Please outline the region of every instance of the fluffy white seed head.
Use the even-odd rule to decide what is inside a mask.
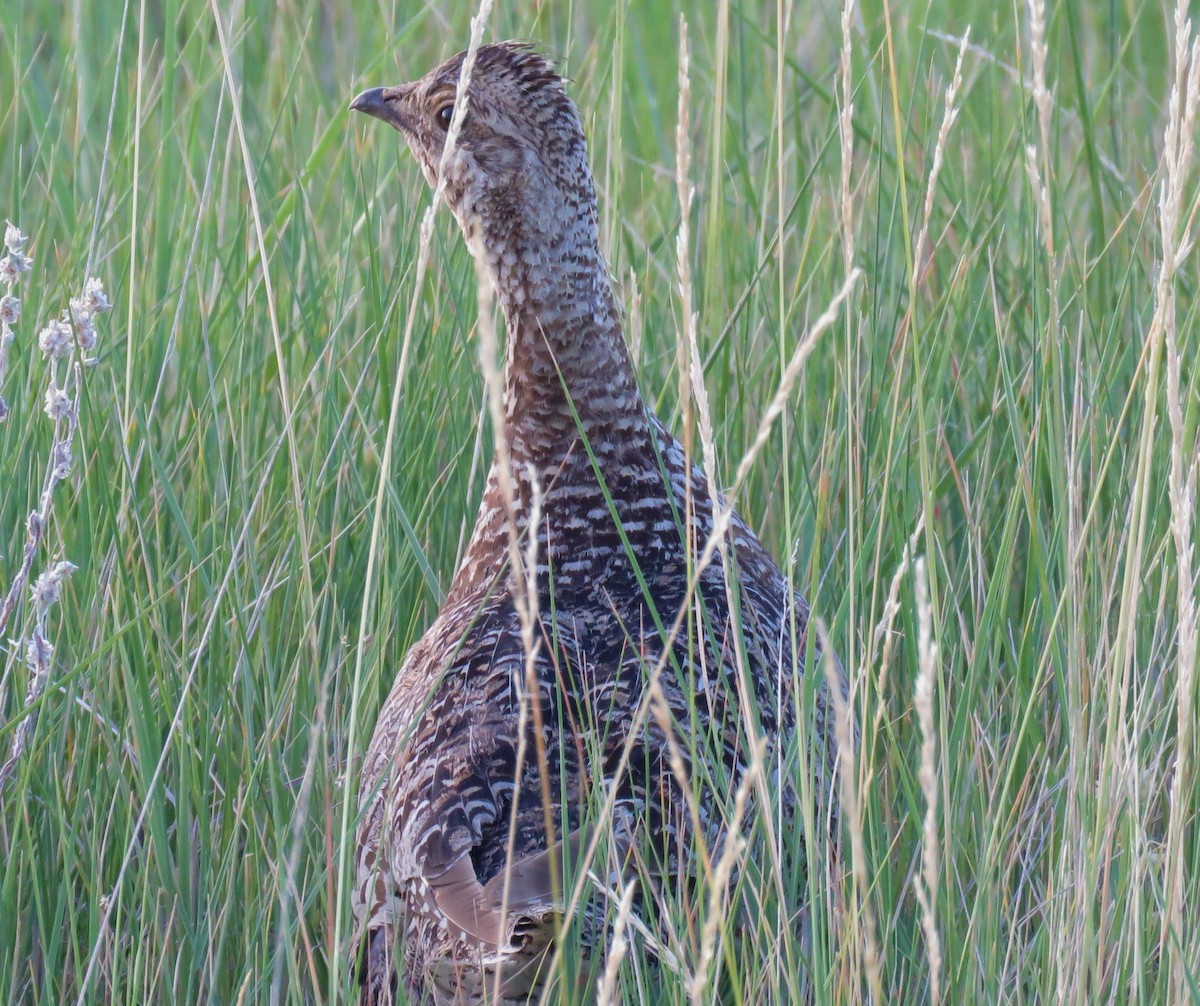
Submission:
[[[45,394],[44,409],[47,416],[56,422],[70,415],[72,411],[74,403],[64,388],[60,387],[52,380]]]
[[[0,282],[10,287],[17,283],[21,275],[30,271],[32,259],[20,252],[11,252],[0,259]]]
[[[19,323],[21,309],[20,301],[16,296],[9,294],[0,297],[0,321],[5,327]]]
[[[62,585],[78,568],[75,564],[65,560],[56,562],[36,579],[30,589],[32,601],[39,611],[43,613],[60,600]]]
[[[89,302],[85,296],[81,298],[71,298],[70,303],[70,312],[76,341],[80,349],[86,352],[91,351],[96,346],[97,334],[94,322],[94,311],[88,307]]]
[[[27,240],[27,236],[22,233],[16,226],[9,222],[6,226],[4,237],[4,242],[7,249],[10,253],[23,253]]]
[[[55,445],[53,456],[54,467],[53,475],[56,480],[65,479],[70,473],[72,465],[72,458],[70,444],[64,440]]]
[[[71,350],[73,342],[73,334],[71,326],[60,320],[51,320],[39,333],[39,345],[46,358],[59,358],[67,356]]]
[[[84,284],[83,293],[81,300],[83,306],[88,313],[93,316],[98,313],[109,311],[112,305],[107,298],[102,283],[98,278],[89,277]]]
[[[22,274],[29,272],[32,259],[24,254],[27,237],[12,224],[8,223],[5,230],[4,241],[7,253],[0,261],[0,282],[11,288],[19,279]]]
[[[31,670],[35,672],[44,672],[49,668],[53,655],[53,647],[43,634],[40,628],[36,628],[26,644],[26,662]]]

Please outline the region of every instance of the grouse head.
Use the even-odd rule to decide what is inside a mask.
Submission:
[[[579,225],[594,226],[594,191],[579,114],[551,60],[520,42],[505,42],[480,46],[469,80],[465,118],[448,159],[443,166],[443,152],[449,135],[465,53],[457,54],[421,78],[408,84],[365,90],[349,106],[391,124],[404,136],[431,186],[437,187],[440,171],[445,170],[444,196],[471,244],[477,236],[492,254],[507,252],[515,232],[544,249],[579,238]]]

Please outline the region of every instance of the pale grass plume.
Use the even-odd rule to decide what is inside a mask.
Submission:
[[[1058,267],[1050,192],[1051,174],[1050,145],[1050,124],[1052,101],[1046,78],[1047,44],[1045,37],[1045,17],[1044,0],[1028,0],[1032,77],[1030,86],[1038,118],[1038,149],[1031,145],[1026,146],[1026,169],[1036,205],[1041,235],[1046,255],[1049,280],[1049,329],[1047,333],[1047,355],[1056,351],[1059,325]]]
[[[970,32],[969,26],[961,38],[953,75],[945,93],[943,115],[935,143],[932,164],[928,175],[923,209],[922,222],[915,246],[914,259],[918,277],[924,274],[925,268],[924,258],[929,246],[929,232],[934,200],[943,163],[950,131],[959,115],[958,95],[962,85],[963,60],[967,49]]]
[[[680,353],[680,383],[681,401],[684,412],[683,429],[685,450],[690,450],[690,420],[691,400],[695,397],[705,470],[710,476],[710,490],[715,505],[716,459],[710,406],[703,374],[703,365],[697,342],[697,314],[695,310],[690,257],[690,221],[694,192],[690,179],[691,156],[689,104],[691,89],[687,20],[681,15],[679,25],[680,40],[678,86],[679,93],[676,132],[676,184],[680,206],[681,222],[676,238],[676,258],[681,310],[683,320]]]
[[[855,233],[851,183],[853,168],[853,113],[851,24],[855,0],[844,0],[840,16],[841,36],[838,77],[838,125],[840,160],[839,215],[844,272],[848,275],[853,270],[855,250]]]
[[[30,272],[33,259],[24,253],[29,238],[10,222],[6,224],[4,237],[5,253],[0,259],[0,283],[6,286],[10,293],[22,276]]]
[[[1195,706],[1198,619],[1197,615],[1194,518],[1197,499],[1197,456],[1188,456],[1177,315],[1178,273],[1194,243],[1192,231],[1194,212],[1184,219],[1183,214],[1192,164],[1200,89],[1200,46],[1182,2],[1176,7],[1173,76],[1162,155],[1158,208],[1161,255],[1155,292],[1153,329],[1162,332],[1166,359],[1166,409],[1170,433],[1170,459],[1168,486],[1175,557],[1176,600],[1178,605],[1175,763],[1169,791],[1169,813],[1166,841],[1166,905],[1159,940],[1170,964],[1171,993],[1182,1002],[1187,992],[1187,961],[1195,959],[1195,938],[1185,916],[1186,860],[1195,835],[1194,815],[1186,795],[1192,791],[1195,766],[1193,711]]]
[[[937,905],[940,870],[940,843],[938,823],[938,760],[934,702],[938,673],[938,648],[933,635],[933,616],[924,556],[914,562],[917,612],[919,625],[918,654],[919,669],[914,701],[922,735],[918,779],[926,805],[922,828],[921,849],[922,868],[915,883],[930,970],[931,1003],[935,1006],[941,1001],[942,950],[937,921]]]
[[[1034,197],[1037,211],[1039,228],[1048,260],[1052,267],[1056,263],[1052,210],[1049,192],[1039,166],[1039,155],[1033,144],[1025,147],[1026,159],[1026,170]]]
[[[893,631],[894,621],[900,610],[899,593],[902,580],[912,561],[918,539],[924,529],[924,513],[921,513],[901,555],[901,559],[893,575],[880,617],[871,635],[869,648],[860,677],[865,676],[865,668],[871,664],[882,640],[882,650],[880,654],[877,689],[880,694],[884,694],[896,636]],[[874,721],[873,730],[879,730],[886,707],[881,701],[877,707]]]
[[[727,900],[730,884],[747,845],[747,840],[742,832],[743,823],[750,800],[751,789],[756,788],[763,774],[763,759],[766,742],[764,738],[754,738],[749,742],[750,760],[736,790],[733,814],[722,837],[722,849],[714,868],[709,887],[709,902],[701,934],[699,954],[695,969],[687,982],[689,999],[693,1006],[706,1002],[705,993],[717,977],[713,972],[715,962],[719,960],[720,936],[728,909]]]
[[[639,287],[636,269],[631,267],[628,274],[627,295],[627,323],[630,353],[636,367],[642,363],[642,346],[644,331],[644,325],[642,315],[642,294]]]
[[[871,888],[862,814],[862,799],[854,738],[854,712],[842,690],[842,684],[826,628],[818,620],[815,624],[821,644],[822,667],[834,714],[834,728],[838,749],[837,769],[841,814],[850,839],[851,878],[848,923],[853,935],[852,950],[865,972],[868,1002],[875,1006],[882,1006],[886,1002],[882,971],[883,962],[879,947],[877,915],[870,894]],[[860,979],[855,968],[854,987],[848,991],[852,1002],[858,994]]]
[[[41,697],[49,680],[53,664],[54,647],[49,638],[49,618],[51,610],[59,601],[63,584],[78,567],[66,560],[57,560],[36,579],[30,590],[30,599],[33,609],[33,627],[24,642],[23,656],[28,674],[24,707],[26,711],[18,723],[7,760],[0,768],[0,793],[2,793],[25,751],[35,723],[31,708]],[[3,679],[9,679],[7,667]]]
[[[38,338],[39,347],[46,358],[55,360],[64,358],[69,355],[73,345],[73,331],[71,325],[64,320],[58,319],[51,319],[42,329],[39,333]]]
[[[1108,695],[1099,770],[1099,819],[1110,820],[1120,796],[1113,791],[1129,756],[1128,698],[1135,669],[1136,627],[1141,606],[1151,502],[1160,491],[1154,471],[1161,375],[1166,357],[1168,421],[1172,423],[1169,450],[1168,498],[1176,563],[1177,595],[1176,756],[1169,800],[1166,847],[1165,904],[1161,919],[1159,949],[1168,963],[1170,984],[1177,990],[1184,989],[1192,935],[1185,921],[1183,880],[1186,839],[1192,813],[1183,794],[1190,792],[1194,741],[1191,736],[1195,681],[1194,533],[1191,528],[1191,462],[1184,463],[1183,427],[1171,422],[1175,361],[1171,349],[1177,346],[1176,315],[1177,278],[1181,249],[1191,246],[1190,221],[1183,223],[1183,207],[1194,139],[1198,76],[1198,47],[1182,4],[1176,7],[1173,73],[1163,145],[1157,206],[1161,257],[1156,268],[1152,315],[1142,346],[1142,418],[1135,455],[1120,589],[1115,599],[1116,631],[1109,648],[1106,672],[1114,683]],[[1079,877],[1077,899],[1086,905],[1095,896],[1102,919],[1107,919],[1110,896],[1104,887],[1092,895],[1091,879],[1115,856],[1113,834],[1105,829],[1095,865]],[[1091,967],[1099,969],[1105,963],[1098,951]]]
[[[620,1000],[617,992],[621,965],[627,955],[628,941],[626,930],[632,915],[632,901],[637,889],[636,882],[630,882],[625,887],[618,904],[604,970],[597,988],[597,1006],[618,1006]]]
[[[687,20],[681,13],[679,20],[678,89],[677,119],[675,132],[676,184],[680,210],[680,222],[675,241],[676,269],[682,321],[681,338],[677,341],[680,404],[683,413],[682,432],[685,451],[690,451],[692,394],[691,379],[691,354],[695,343],[697,319],[694,302],[690,256],[690,225],[694,191],[690,178],[691,151],[689,131],[690,63]]]
[[[691,160],[689,100],[691,89],[687,19],[682,14],[679,20],[678,101],[675,137],[676,169],[676,185],[680,208],[680,224],[676,237],[676,266],[682,323],[678,346],[680,395],[682,414],[682,440],[689,463],[692,455],[692,404],[695,399],[705,469],[709,476],[710,496],[716,510],[716,461],[710,408],[697,339],[698,316],[695,309],[691,267],[690,224],[694,193],[690,178]],[[689,538],[693,533],[693,524],[690,518],[693,508],[689,483],[686,493],[685,504]],[[723,537],[717,543],[724,555],[725,541]],[[695,543],[689,541],[689,556]]]
[[[1032,69],[1031,91],[1037,112],[1042,156],[1047,175],[1049,171],[1050,137],[1050,121],[1052,97],[1047,85],[1046,67],[1048,52],[1046,37],[1045,0],[1028,0],[1029,14],[1030,50]]]

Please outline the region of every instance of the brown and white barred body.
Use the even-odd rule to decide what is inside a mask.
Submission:
[[[536,662],[542,730],[556,834],[577,837],[589,793],[617,788],[617,812],[632,837],[669,861],[688,844],[690,826],[668,764],[666,736],[653,718],[641,731],[627,771],[614,783],[613,774],[670,626],[685,600],[688,573],[713,526],[709,484],[640,396],[598,236],[595,194],[579,115],[551,62],[521,44],[503,43],[480,47],[469,86],[467,116],[448,164],[445,195],[473,253],[485,261],[507,324],[504,406],[519,533],[537,533],[539,642]],[[561,881],[550,879],[544,801],[532,716],[525,718],[527,751],[518,777],[517,750],[526,655],[509,561],[509,510],[494,466],[464,558],[437,619],[408,654],[385,704],[363,764],[354,907],[364,942],[363,1003],[390,1002],[395,981],[403,980],[416,1001],[483,1003],[498,985],[504,1004],[537,1000]],[[728,799],[746,766],[748,727],[773,739],[776,758],[796,735],[808,609],[744,522],[735,517],[728,533],[738,611],[731,619],[723,564],[718,558],[701,577],[691,635],[682,631],[659,678],[695,788],[715,773],[728,782],[699,796],[708,840],[719,837]],[[460,53],[415,83],[365,92],[351,105],[399,129],[435,186],[463,58]],[[824,690],[818,687],[815,709],[804,718],[815,791],[827,794],[835,751],[826,723]],[[756,709],[742,709],[736,679],[740,645]],[[792,820],[798,787],[784,779],[781,800],[786,822]],[[541,490],[541,520],[529,531],[535,479]],[[507,901],[501,905],[511,839]]]

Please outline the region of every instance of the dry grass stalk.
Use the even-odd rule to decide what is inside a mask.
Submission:
[[[691,820],[692,832],[698,851],[700,863],[707,881],[712,882],[711,855],[704,838],[705,830],[696,795],[677,736],[677,727],[658,677],[654,676],[649,685],[650,710],[667,744],[669,765],[683,799],[686,801],[688,813]]]
[[[928,249],[930,222],[937,185],[944,159],[949,132],[958,116],[960,109],[956,103],[962,83],[962,68],[970,33],[969,27],[964,33],[960,43],[953,76],[945,94],[943,116],[935,144],[932,164],[928,176],[924,203],[921,229],[918,234],[914,254],[915,267],[919,276],[924,273],[924,258]]]
[[[690,461],[690,427],[691,401],[695,399],[704,467],[709,476],[710,495],[715,513],[719,505],[715,449],[711,413],[697,339],[697,315],[695,311],[690,259],[690,219],[694,190],[690,180],[690,140],[689,123],[690,67],[686,18],[680,16],[679,95],[676,132],[676,183],[680,202],[681,222],[676,241],[677,272],[683,318],[680,369],[681,405],[684,411],[684,445]],[[689,534],[694,534],[695,527],[691,517],[690,483],[687,500]],[[718,540],[718,548],[724,557],[726,542],[723,534]],[[694,551],[696,542],[690,542],[689,555]]]
[[[630,882],[625,888],[618,905],[604,971],[597,988],[597,1006],[618,1006],[617,984],[621,965],[627,953],[628,943],[625,933],[632,915],[632,901],[637,888],[635,882]]]
[[[412,294],[409,300],[389,410],[388,420],[374,501],[363,597],[360,613],[351,690],[345,770],[347,779],[357,778],[354,762],[358,754],[359,707],[368,640],[372,638],[371,625],[388,487],[390,483],[402,396],[420,299],[431,254],[434,217],[444,192],[447,165],[466,114],[467,86],[481,40],[483,29],[492,9],[492,0],[483,0],[471,25],[470,43],[462,66],[457,97],[439,168],[439,181],[421,222]],[[337,905],[334,945],[340,949],[344,944],[343,921],[349,899],[345,887],[352,872],[348,865],[348,856],[354,836],[353,818],[356,802],[349,791],[344,799],[339,831]],[[343,953],[333,953],[331,984],[336,986]],[[481,313],[481,324],[492,315]],[[511,493],[511,476],[505,483]],[[491,297],[489,288],[482,296]]]
[[[1047,361],[1057,357],[1060,333],[1059,276],[1050,189],[1052,173],[1049,142],[1052,101],[1047,82],[1046,68],[1048,55],[1044,0],[1028,0],[1031,77],[1026,85],[1033,99],[1038,121],[1037,143],[1025,145],[1025,163],[1046,262],[1048,305],[1042,357]],[[1058,882],[1061,897],[1052,902],[1049,914],[1052,943],[1056,947],[1058,992],[1065,1002],[1070,993],[1066,978],[1078,971],[1077,960],[1084,956],[1082,931],[1079,920],[1083,916],[1082,899],[1089,897],[1088,858],[1081,850],[1078,855],[1064,854],[1059,867],[1062,875]],[[1072,835],[1080,835],[1083,825],[1077,813],[1076,797],[1088,787],[1084,768],[1071,754],[1064,825]],[[1083,842],[1068,843],[1071,848],[1083,850]]]
[[[1047,86],[1046,66],[1048,51],[1045,34],[1046,25],[1044,0],[1029,0],[1030,30],[1030,47],[1032,70],[1031,90],[1038,116],[1041,148],[1048,175],[1049,155],[1049,133],[1052,98]]]
[[[747,843],[742,833],[742,823],[745,817],[752,788],[757,788],[763,774],[763,757],[766,741],[762,738],[752,738],[749,743],[750,760],[736,791],[733,815],[723,836],[721,854],[716,864],[709,890],[709,902],[701,935],[699,959],[695,970],[688,982],[689,999],[693,1006],[699,1006],[704,1000],[704,993],[716,976],[712,975],[713,964],[718,958],[719,938],[727,913],[725,902],[730,884]]]
[[[822,622],[816,621],[816,627],[822,648],[822,667],[834,712],[834,726],[839,752],[837,764],[841,811],[851,842],[851,867],[853,879],[849,917],[856,935],[862,934],[861,956],[867,979],[868,1001],[876,1006],[886,1003],[882,977],[882,962],[878,940],[878,924],[873,903],[869,895],[870,885],[862,819],[861,795],[858,784],[857,757],[854,741],[853,712],[843,693],[826,628]],[[858,993],[857,983],[849,992],[852,1002]],[[861,930],[857,922],[860,912],[862,919]]]
[[[835,321],[842,307],[862,276],[862,270],[856,267],[848,276],[826,309],[815,321],[793,351],[776,391],[761,419],[750,447],[739,463],[723,509],[724,530],[731,516],[733,493],[740,489],[771,432],[774,424],[786,406],[805,363],[815,348],[819,339]]]
[[[697,318],[695,309],[690,258],[690,225],[694,191],[690,178],[691,159],[689,126],[690,74],[690,61],[687,19],[682,14],[679,19],[678,92],[677,121],[675,135],[676,167],[676,183],[680,209],[680,223],[676,238],[676,268],[682,318],[681,338],[677,346],[678,356],[680,405],[683,413],[682,430],[684,449],[690,461],[691,454],[691,412],[693,392],[702,400],[699,404],[701,429],[704,438],[708,407],[706,391],[702,378],[697,389],[693,388],[692,360],[695,355]],[[704,444],[706,466],[711,474],[713,460],[707,453],[711,446],[711,428]],[[690,492],[686,501],[689,513],[687,524],[692,527]]]
[[[940,842],[938,828],[938,778],[937,735],[934,717],[934,693],[936,688],[938,649],[933,637],[932,615],[925,559],[921,557],[915,560],[916,599],[919,627],[918,650],[919,673],[916,684],[915,701],[922,737],[918,778],[926,804],[921,843],[922,869],[916,880],[916,892],[922,915],[921,919],[930,966],[931,1003],[935,1006],[941,1001],[941,976],[942,958],[940,937],[937,926],[937,903],[940,869]]]
[[[1194,214],[1182,219],[1193,152],[1200,87],[1200,39],[1195,38],[1182,1],[1175,11],[1174,71],[1164,141],[1158,211],[1162,255],[1156,284],[1153,331],[1162,331],[1166,358],[1166,408],[1170,430],[1170,463],[1168,489],[1172,515],[1171,528],[1176,557],[1176,588],[1178,609],[1176,707],[1176,759],[1170,789],[1170,807],[1166,845],[1166,905],[1159,942],[1170,962],[1172,991],[1176,1001],[1184,1001],[1191,937],[1184,917],[1185,867],[1191,811],[1186,794],[1192,792],[1193,756],[1193,719],[1197,642],[1195,550],[1193,523],[1196,504],[1197,457],[1186,460],[1186,436],[1181,388],[1181,365],[1176,318],[1177,274],[1193,244],[1191,228]]]
[[[525,529],[528,536],[522,553],[522,524],[518,510],[516,482],[511,465],[504,402],[504,383],[493,311],[494,280],[482,242],[482,235],[476,234],[468,243],[476,269],[478,350],[495,444],[494,457],[498,483],[507,515],[509,557],[515,589],[512,596],[520,624],[524,656],[524,688],[520,693],[515,778],[520,780],[528,754],[526,741],[528,720],[533,721],[535,755],[539,768],[552,889],[558,901],[558,864],[554,855],[556,826],[548,756],[545,746],[536,658],[540,649],[537,532],[541,519],[541,490],[536,471],[527,473],[532,483],[532,502]],[[492,0],[483,0],[471,24],[470,38],[460,73],[455,103],[440,162],[434,198],[423,219],[421,231],[421,255],[427,257],[432,234],[433,215],[442,198],[452,154],[468,110],[469,84],[483,32],[491,13]],[[507,859],[513,861],[518,802],[514,800],[510,818]],[[506,869],[502,889],[500,917],[502,928],[506,920],[511,876]],[[410,318],[415,315],[419,283],[410,306]],[[495,995],[499,998],[502,973],[497,970]],[[561,945],[554,959],[560,960]]]
[[[893,575],[880,619],[873,630],[868,651],[860,677],[865,673],[865,668],[873,662],[876,649],[882,639],[883,643],[876,689],[882,694],[885,688],[896,636],[892,631],[895,619],[900,610],[899,591],[902,579],[912,560],[918,539],[924,529],[924,513],[921,513],[901,555],[901,559]],[[881,700],[877,708],[872,730],[879,730],[885,708]]]
[[[845,275],[850,275],[854,268],[855,246],[855,230],[851,183],[853,168],[853,112],[851,25],[855,0],[845,0],[840,14],[841,43],[837,81],[838,123],[840,161],[838,218]],[[847,591],[850,598],[849,625],[856,625],[859,617],[855,602],[854,571],[857,567],[858,532],[853,523],[860,512],[859,497],[861,482],[860,440],[856,435],[846,437],[846,465],[850,476],[846,481],[847,512],[849,516],[849,532],[846,537],[847,568],[851,571]],[[845,355],[845,388],[848,428],[855,431],[861,430],[860,392],[856,379],[861,370],[855,311],[851,309],[846,314],[844,335]],[[847,635],[845,656],[848,664],[854,667],[857,648],[856,634],[852,632]],[[862,676],[849,681],[851,697],[855,695]],[[850,941],[851,948],[857,948],[857,941]]]
[[[305,556],[313,553],[305,509],[301,504],[305,494],[287,364],[270,267],[270,254],[257,193],[258,188],[254,157],[251,152],[242,115],[242,100],[222,13],[216,0],[209,1],[222,59],[222,69],[226,87],[231,97],[231,115],[241,156],[258,254],[275,359],[280,402],[282,407],[292,492],[295,500],[294,513],[300,549]],[[300,574],[303,585],[299,598],[309,630],[305,639],[311,659],[316,663],[318,648],[313,602],[316,595],[310,564],[301,565]],[[125,408],[132,408],[132,378],[133,340],[126,340]],[[139,54],[137,85],[140,100],[145,62]],[[145,8],[139,12],[144,24],[139,27],[139,48],[144,37]],[[134,429],[128,414],[123,422],[127,431]],[[140,129],[135,136],[135,149],[140,150]],[[135,188],[133,196],[136,204],[139,191]],[[136,251],[137,230],[132,235]],[[133,318],[129,317],[129,327],[133,328]]]
[[[1091,967],[1100,974],[1108,963],[1106,941],[1111,895],[1106,884],[1095,885],[1115,855],[1113,792],[1127,763],[1133,780],[1125,785],[1131,818],[1140,822],[1136,759],[1137,739],[1132,735],[1142,714],[1136,706],[1133,728],[1127,710],[1134,672],[1136,633],[1144,596],[1144,568],[1151,501],[1159,490],[1154,473],[1160,375],[1165,355],[1168,372],[1174,368],[1168,341],[1174,342],[1176,279],[1182,252],[1190,247],[1189,224],[1183,224],[1184,187],[1192,156],[1200,57],[1183,4],[1176,8],[1175,64],[1164,139],[1158,209],[1162,255],[1156,271],[1153,312],[1143,345],[1143,406],[1127,525],[1129,542],[1124,551],[1116,631],[1110,650],[1109,691],[1103,755],[1099,770],[1099,820],[1104,823],[1096,866],[1081,878],[1079,900],[1090,898],[1096,886],[1100,903],[1094,908],[1102,922]],[[1186,951],[1179,943],[1190,938],[1182,926],[1181,851],[1189,808],[1181,807],[1190,772],[1190,717],[1194,685],[1195,603],[1186,601],[1178,616],[1179,672],[1176,685],[1178,717],[1183,727],[1178,730],[1167,841],[1166,910],[1163,914],[1159,950],[1169,962],[1172,986],[1183,988]],[[1172,456],[1170,480],[1176,491],[1170,498],[1179,591],[1195,592],[1189,516],[1181,522],[1177,502],[1187,499],[1189,477],[1182,463],[1182,447],[1172,429],[1171,454],[1181,453],[1178,465]],[[1168,376],[1168,418],[1172,379]],[[1146,869],[1135,858],[1134,871]]]
[[[853,206],[851,194],[851,179],[853,164],[853,95],[851,79],[851,24],[854,0],[845,0],[841,13],[841,44],[838,77],[839,90],[838,99],[838,120],[840,159],[839,215],[844,270],[847,275],[853,270],[855,247],[855,236]]]
[[[1032,69],[1031,91],[1038,116],[1040,154],[1032,145],[1026,146],[1026,167],[1038,211],[1039,223],[1047,258],[1050,300],[1047,339],[1047,353],[1052,352],[1056,346],[1059,323],[1058,270],[1049,187],[1051,178],[1050,153],[1050,120],[1052,100],[1047,84],[1046,71],[1047,47],[1045,36],[1045,19],[1044,0],[1029,0],[1030,30],[1030,46]]]
[[[527,750],[528,724],[531,717],[534,721],[535,749],[542,790],[543,821],[546,832],[546,846],[551,858],[550,881],[554,899],[558,900],[561,894],[554,851],[555,823],[547,754],[543,739],[542,711],[536,661],[540,645],[538,587],[537,527],[541,519],[542,493],[537,476],[532,475],[532,497],[524,563],[520,554],[515,504],[511,482],[508,493],[510,547],[516,554],[513,569],[514,580],[524,588],[513,591],[514,604],[517,608],[525,657],[524,672],[524,688],[520,689],[514,778],[518,783],[523,773]],[[510,813],[506,855],[506,864],[514,861],[519,801],[514,800]],[[501,899],[500,926],[505,927],[510,893],[511,871],[505,867]],[[487,317],[490,326],[490,285],[480,280],[480,319]],[[499,1002],[503,973],[497,968],[494,995]],[[484,367],[490,387],[495,366],[494,352],[490,364]],[[561,946],[556,949],[555,964],[560,958]],[[488,355],[481,340],[481,356]],[[495,335],[492,331],[492,349],[495,350]],[[485,313],[484,298],[489,300]]]

